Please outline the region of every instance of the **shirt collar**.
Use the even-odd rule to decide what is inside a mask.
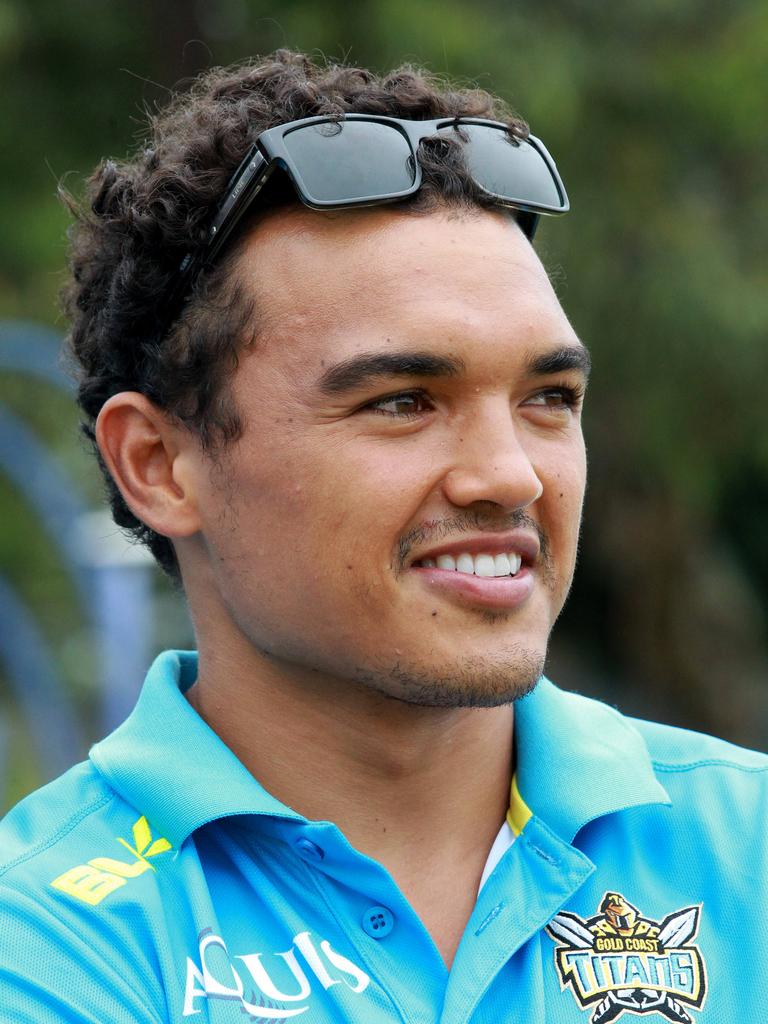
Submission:
[[[166,651],[151,666],[134,710],[124,724],[90,750],[91,760],[116,792],[146,817],[176,848],[197,828],[215,819],[240,814],[260,814],[301,821],[306,820],[268,793],[188,703],[183,694],[195,681],[197,670],[196,652]]]
[[[116,792],[142,813],[173,846],[179,846],[195,829],[218,818],[244,814],[256,814],[302,822],[307,820],[270,795],[185,700],[184,693],[197,678],[196,652],[167,651],[160,655],[150,668],[136,706],[126,722],[91,750],[91,760]],[[655,776],[649,753],[640,734],[632,724],[607,705],[558,690],[550,681],[542,679],[533,693],[516,703],[516,782],[513,786],[511,808],[513,831],[521,830],[532,812],[569,843],[581,827],[596,817],[635,805],[671,802]]]
[[[515,706],[516,780],[526,805],[566,842],[571,842],[581,827],[598,817],[634,806],[671,803],[668,793],[656,778],[648,749],[638,729],[616,710],[600,702],[558,689],[548,679],[542,679],[532,693],[518,701]]]

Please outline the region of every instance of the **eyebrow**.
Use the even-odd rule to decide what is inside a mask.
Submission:
[[[591,371],[591,357],[587,348],[582,343],[563,346],[541,355],[532,356],[527,363],[527,371],[530,376],[553,375],[575,370],[581,372],[587,379]]]
[[[321,392],[330,395],[337,395],[368,384],[380,378],[388,378],[396,376],[435,377],[457,376],[465,369],[464,361],[456,357],[435,355],[431,353],[415,351],[396,353],[365,353],[340,362],[325,371],[318,383]]]
[[[368,385],[379,379],[397,377],[454,377],[466,370],[466,364],[462,359],[452,356],[440,356],[427,352],[414,351],[389,353],[364,353],[345,360],[325,370],[318,382],[320,392],[327,395],[339,395]],[[577,345],[566,345],[528,359],[526,365],[526,375],[531,376],[546,376],[576,370],[588,378],[591,367],[589,351],[581,343]]]

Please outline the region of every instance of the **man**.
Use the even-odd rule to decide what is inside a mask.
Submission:
[[[565,191],[546,149],[486,93],[447,90],[408,68],[381,79],[364,70],[320,67],[284,51],[253,65],[212,73],[157,120],[149,146],[125,164],[99,167],[74,236],[71,349],[79,365],[81,406],[106,471],[116,521],[149,545],[166,571],[181,580],[196,631],[199,654],[166,652],[152,667],[135,712],[79,766],[11,812],[0,833],[0,1000],[6,1020],[32,1022],[280,1021],[445,1022],[712,1021],[763,1020],[768,1011],[760,967],[768,950],[764,904],[767,845],[762,814],[768,758],[705,737],[625,719],[611,708],[561,691],[542,678],[548,637],[571,584],[586,477],[580,416],[589,363],[530,243],[538,217],[567,210]]]

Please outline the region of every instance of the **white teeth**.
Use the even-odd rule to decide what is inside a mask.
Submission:
[[[494,559],[494,576],[500,576],[509,575],[511,571],[510,558],[505,554],[497,554]]]
[[[470,554],[460,554],[456,561],[456,571],[469,574],[474,574],[475,570],[475,561]]]
[[[440,555],[435,559],[427,558],[423,559],[420,564],[425,567],[436,567],[440,569],[475,575],[486,578],[512,576],[516,575],[521,567],[521,556],[513,551],[495,555],[483,553],[474,556],[468,553],[461,554],[457,557],[448,554]]]
[[[474,557],[474,569],[475,575],[483,577],[492,577],[496,575],[495,570],[495,560],[493,555],[480,554]]]

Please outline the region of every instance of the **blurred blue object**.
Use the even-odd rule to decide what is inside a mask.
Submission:
[[[104,731],[110,731],[126,718],[135,704],[142,682],[153,659],[151,648],[154,560],[144,546],[129,541],[114,523],[106,508],[84,514],[78,525],[81,564],[88,573],[91,616],[96,638],[102,697],[101,723]]]
[[[74,391],[73,381],[64,373],[60,363],[61,339],[53,330],[40,325],[23,322],[5,322],[0,324],[0,370],[12,371],[40,377],[57,387],[67,391]]]
[[[18,417],[0,405],[0,470],[25,500],[60,555],[79,595],[84,619],[91,628],[99,662],[100,731],[111,731],[131,711],[151,659],[153,559],[144,548],[129,544],[105,510],[91,511],[73,483],[47,448]],[[0,578],[0,659],[9,677],[12,693],[32,737],[42,772],[49,779],[86,754],[86,741],[73,704],[32,609],[27,608],[6,578]],[[29,323],[0,323],[0,370],[41,378],[58,389],[71,393],[74,387],[60,366],[60,340],[54,331]],[[7,743],[1,743],[0,759],[4,757]],[[8,728],[0,730],[1,741]]]
[[[58,673],[46,641],[32,614],[14,592],[5,578],[0,574],[0,658],[6,670],[18,705],[21,711],[45,775],[52,778],[67,768],[82,755],[85,745],[75,712]]]
[[[83,605],[86,610],[92,599],[89,577],[82,564],[79,529],[86,507],[59,465],[33,433],[18,419],[0,406],[0,471],[8,477],[34,510],[47,534],[64,559],[79,593]]]

